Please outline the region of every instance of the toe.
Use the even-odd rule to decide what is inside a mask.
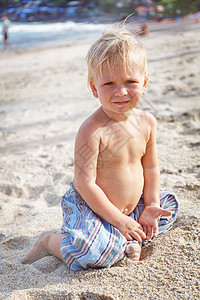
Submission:
[[[139,261],[141,252],[141,245],[140,247],[139,243],[131,243],[127,244],[125,251],[126,254],[128,258],[132,259],[134,261]]]

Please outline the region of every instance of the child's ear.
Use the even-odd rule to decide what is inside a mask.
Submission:
[[[90,81],[90,87],[92,91],[94,97],[98,98],[98,93],[94,83],[92,82],[94,81]]]
[[[149,81],[149,74],[145,73],[144,78],[144,80],[142,92],[143,95],[146,93]]]

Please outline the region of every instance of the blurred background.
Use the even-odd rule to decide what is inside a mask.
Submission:
[[[148,23],[151,30],[157,30],[156,23],[163,24],[168,24],[174,22],[179,22],[194,20],[199,23],[200,0],[193,0],[189,1],[185,0],[115,0],[82,0],[78,1],[54,0],[50,1],[44,0],[14,0],[10,1],[4,0],[0,0],[0,13],[1,21],[4,14],[6,14],[11,22],[9,28],[9,40],[12,42],[14,49],[18,49],[37,46],[48,45],[54,43],[70,42],[79,39],[96,34],[104,29],[106,24],[122,21],[131,15],[128,19],[128,22],[143,23]],[[0,25],[3,26],[2,21]]]
[[[86,20],[93,22],[98,22],[100,17],[100,21],[108,21],[111,17],[117,19],[123,18],[127,15],[134,13],[137,20],[145,20],[143,19],[152,20],[160,20],[163,18],[178,18],[196,12],[200,9],[200,1],[198,0],[154,0],[82,0],[78,1],[54,0],[50,1],[44,0],[14,0],[10,1],[4,0],[0,0],[0,14],[7,13],[12,21],[27,21],[31,22],[36,21],[49,21],[56,20],[65,21],[73,18],[77,21]]]

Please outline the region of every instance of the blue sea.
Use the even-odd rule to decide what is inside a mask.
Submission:
[[[17,50],[22,49],[43,47],[62,44],[66,44],[83,39],[88,38],[99,35],[110,25],[106,24],[79,23],[71,21],[65,21],[67,22],[45,23],[41,23],[37,22],[31,23],[11,23],[9,30],[9,40],[12,44],[14,49]],[[1,22],[0,27],[1,29],[2,24]]]

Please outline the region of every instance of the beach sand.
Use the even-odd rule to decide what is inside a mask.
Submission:
[[[200,128],[199,124],[200,114],[199,62],[200,54],[200,24],[192,24],[179,28],[151,33],[147,36],[140,38],[147,50],[151,82],[140,107],[153,113],[158,121],[158,146],[161,175],[161,189],[175,191],[181,200],[180,214],[172,230],[156,239],[142,250],[142,260],[138,263],[125,258],[114,266],[107,269],[93,269],[75,272],[71,271],[64,263],[53,257],[47,257],[30,265],[22,265],[20,261],[30,248],[38,235],[45,230],[59,232],[62,221],[60,198],[68,188],[73,176],[73,151],[75,135],[82,121],[99,106],[98,100],[93,98],[87,87],[86,65],[84,59],[89,46],[94,40],[87,40],[70,45],[43,49],[0,53],[0,126],[1,132],[0,171],[0,299],[7,299],[154,299],[199,299],[200,289],[199,233],[200,229],[200,197],[199,193],[200,183]]]

